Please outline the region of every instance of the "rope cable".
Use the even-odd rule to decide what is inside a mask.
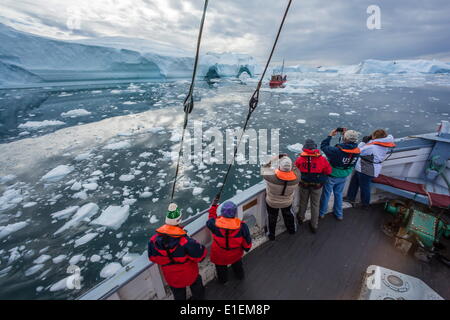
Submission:
[[[185,133],[188,122],[189,115],[192,111],[194,107],[194,102],[193,95],[195,80],[197,69],[201,42],[204,24],[209,0],[205,0],[204,5],[200,28],[197,41],[196,52],[192,77],[188,94],[185,99],[183,103],[185,116],[184,117],[183,129],[182,134],[178,156],[176,170],[173,183],[171,195],[171,201],[173,201],[176,185],[178,175],[180,166],[180,162],[184,140]]]
[[[232,160],[229,165],[226,173],[220,190],[216,196],[216,199],[220,199],[222,193],[226,184],[229,174],[233,165],[234,164],[238,149],[246,130],[251,116],[257,107],[258,106],[260,89],[265,76],[267,70],[272,58],[283,27],[289,10],[292,2],[292,0],[289,0],[288,4],[284,13],[284,15],[278,30],[277,35],[273,44],[272,49],[262,74],[255,90],[249,101],[249,108],[242,132],[238,141],[234,148],[234,152]]]

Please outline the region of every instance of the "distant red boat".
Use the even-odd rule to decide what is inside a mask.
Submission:
[[[269,84],[271,89],[278,88],[284,88],[287,81],[287,77],[285,74],[283,77],[284,65],[284,60],[283,58],[283,63],[281,71],[281,74],[273,75]]]
[[[271,89],[276,88],[283,88],[286,86],[284,85],[287,81],[287,78],[285,74],[284,78],[282,75],[272,75],[272,78],[269,84]]]

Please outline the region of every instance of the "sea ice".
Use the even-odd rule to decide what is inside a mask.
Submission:
[[[18,128],[25,129],[39,129],[44,127],[53,126],[58,126],[65,125],[65,123],[61,121],[53,120],[45,120],[43,121],[27,121],[26,123],[22,124],[19,125]]]
[[[286,148],[289,148],[287,149],[293,152],[301,152],[303,148],[303,145],[299,143],[295,143],[297,144],[290,145]]]
[[[28,222],[26,222],[22,221],[24,222],[19,222],[11,224],[4,226],[0,226],[0,239],[4,238],[15,232],[16,232],[22,229],[28,225]]]
[[[193,190],[193,195],[196,196],[202,193],[204,189],[199,187],[194,187]]]
[[[59,166],[53,169],[43,176],[41,179],[42,180],[49,182],[53,182],[58,181],[62,179],[67,175],[71,173],[74,169],[72,166],[63,165],[59,165]]]
[[[87,233],[87,234],[76,240],[75,241],[74,247],[76,248],[77,247],[83,245],[87,243],[93,239],[97,236],[98,236],[98,233]]]
[[[302,124],[306,123],[306,120],[304,119],[297,119],[296,122],[300,124]]]
[[[63,219],[68,217],[74,213],[79,209],[79,206],[72,206],[63,210],[53,213],[51,213],[51,217],[55,219]]]
[[[91,112],[88,111],[84,109],[74,109],[67,112],[61,113],[61,117],[68,117],[72,118],[84,116],[91,115]]]
[[[108,278],[112,276],[118,272],[122,267],[123,266],[119,263],[115,262],[107,264],[100,272],[100,277],[104,278]]]
[[[116,230],[120,228],[120,227],[127,219],[129,215],[129,204],[124,206],[109,206],[102,212],[100,216],[91,222],[91,224],[105,226]]]
[[[93,203],[88,203],[78,209],[71,219],[55,232],[55,236],[56,235],[72,227],[74,227],[78,225],[83,221],[88,220],[98,212],[99,208],[97,204]]]
[[[128,182],[134,179],[136,177],[133,175],[127,174],[125,175],[121,175],[119,178],[120,181],[124,182]]]
[[[110,150],[115,150],[126,149],[130,147],[131,147],[131,145],[129,141],[127,140],[119,142],[111,143],[103,147],[103,149]]]

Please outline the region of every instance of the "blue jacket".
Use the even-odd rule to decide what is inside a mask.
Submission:
[[[333,137],[329,136],[321,142],[321,149],[326,155],[328,160],[332,167],[331,177],[346,177],[350,175],[359,157],[360,152],[358,148],[356,143],[342,143],[335,146],[330,146],[331,138]]]

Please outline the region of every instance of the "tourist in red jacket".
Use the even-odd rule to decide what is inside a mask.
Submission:
[[[149,260],[162,266],[162,271],[166,281],[170,287],[174,296],[175,300],[186,300],[186,287],[190,286],[193,300],[200,300],[204,299],[204,288],[201,277],[199,273],[198,263],[202,261],[207,255],[207,251],[205,247],[192,238],[188,236],[185,230],[180,226],[181,220],[181,213],[176,204],[172,203],[169,207],[169,211],[165,221],[166,224],[156,230],[157,233],[150,240],[148,246],[148,254]]]
[[[209,211],[209,219],[206,225],[212,231],[213,242],[211,248],[211,260],[215,265],[219,281],[223,283],[227,282],[228,265],[230,265],[238,279],[244,279],[244,273],[242,261],[242,257],[245,251],[249,251],[252,245],[252,242],[249,229],[245,222],[236,217],[237,211],[237,207],[233,202],[229,201],[225,202],[221,208],[221,216],[217,217],[218,200],[216,197]]]
[[[299,184],[300,198],[300,206],[297,218],[300,224],[303,222],[308,204],[309,199],[311,202],[311,213],[310,228],[313,233],[317,233],[319,215],[320,201],[323,183],[326,182],[327,176],[332,173],[332,168],[326,158],[321,155],[315,142],[311,139],[307,139],[304,144],[303,151],[297,159],[295,163],[296,167],[301,171],[301,179]]]

